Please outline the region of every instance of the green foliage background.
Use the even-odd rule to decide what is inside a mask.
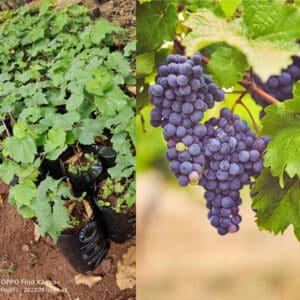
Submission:
[[[116,165],[107,171],[115,181],[135,177],[135,99],[126,92],[126,86],[135,85],[135,75],[132,69],[135,52],[135,42],[129,43],[125,46],[116,46],[116,34],[122,39],[123,29],[105,19],[93,20],[84,5],[76,5],[60,10],[53,7],[51,0],[44,0],[39,8],[30,10],[25,6],[16,11],[3,12],[0,16],[0,100],[1,142],[0,146],[2,162],[0,166],[0,176],[8,185],[16,176],[19,182],[10,189],[9,201],[16,206],[21,215],[26,218],[37,218],[41,234],[49,234],[56,241],[63,229],[70,225],[69,214],[63,203],[63,183],[46,178],[40,185],[36,184],[41,164],[44,159],[55,160],[70,146],[78,144],[89,145],[95,143],[96,139],[110,143],[117,154]],[[131,180],[130,186],[126,187],[125,203],[133,203],[135,198],[135,183]]]

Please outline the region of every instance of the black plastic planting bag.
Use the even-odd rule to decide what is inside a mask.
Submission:
[[[62,178],[64,175],[63,168],[64,170],[63,162],[59,159],[51,161],[53,160],[51,160],[45,159],[42,163],[40,167],[40,171],[42,175],[42,176],[46,176],[48,174],[52,177],[57,180]]]
[[[100,263],[106,255],[108,251],[109,247],[109,241],[105,237],[103,229],[99,223],[93,220],[89,222],[79,229],[78,231],[71,234],[62,234],[58,241],[58,245],[62,252],[69,262],[74,268],[77,272],[84,273],[89,272],[95,269]]]
[[[96,149],[95,144],[90,146],[82,146],[82,150],[87,153],[92,153],[98,157],[99,161],[88,170],[79,174],[75,174],[71,173],[64,167],[64,175],[69,178],[70,182],[72,186],[73,192],[76,197],[81,196],[85,191],[88,195],[92,195],[95,193],[97,185],[100,181],[105,179],[108,175],[106,171],[103,167],[102,163]],[[66,161],[75,154],[73,150],[69,149],[62,155],[61,160]]]
[[[136,217],[135,213],[119,213],[115,212],[112,208],[104,207],[99,206],[96,200],[94,200],[99,212],[99,218],[103,224],[105,228],[108,238],[113,241],[117,243],[122,243],[136,235]]]
[[[96,150],[105,168],[109,168],[115,165],[116,157],[117,155],[115,151],[110,147],[106,146],[102,146],[96,145]]]
[[[66,172],[66,175],[69,179],[72,186],[73,192],[76,197],[77,197],[81,196],[83,192],[85,192],[89,195],[91,195],[95,193],[97,184],[100,180],[102,173],[103,169],[100,161],[97,165],[92,166],[90,170],[86,172],[84,172],[80,174],[73,174],[69,172]]]

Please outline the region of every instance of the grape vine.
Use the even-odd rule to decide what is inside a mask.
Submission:
[[[161,126],[168,148],[166,157],[170,162],[169,167],[175,174],[181,187],[190,184],[201,184],[206,190],[205,197],[207,201],[206,205],[209,210],[208,216],[212,225],[217,228],[218,233],[222,235],[238,231],[241,219],[238,207],[241,203],[239,190],[246,184],[250,184],[250,177],[259,175],[263,167],[262,155],[269,140],[267,137],[257,138],[244,121],[240,120],[239,116],[234,114],[228,109],[224,108],[221,112],[220,118],[212,118],[203,124],[199,124],[203,117],[204,112],[208,109],[213,108],[215,101],[222,101],[225,93],[215,85],[208,76],[203,74],[202,61],[202,55],[198,52],[190,59],[180,55],[171,55],[167,57],[166,64],[159,65],[156,83],[149,88],[151,102],[156,106],[151,112],[151,124],[155,127]]]
[[[297,208],[300,197],[299,131],[300,97],[300,46],[294,42],[300,39],[300,17],[297,4],[272,1],[262,3],[249,1],[231,1],[225,7],[220,0],[209,5],[204,1],[188,1],[180,5],[171,1],[167,3],[140,0],[137,7],[138,40],[137,57],[138,95],[138,108],[142,121],[141,126],[147,127],[147,119],[142,115],[148,112],[149,90],[151,103],[154,107],[151,112],[151,126],[163,128],[163,136],[167,146],[166,156],[171,170],[177,178],[179,185],[184,186],[199,184],[204,189],[209,221],[221,235],[238,231],[242,219],[239,213],[239,206],[242,202],[240,190],[246,185],[250,186],[253,209],[258,227],[276,234],[285,230],[290,224],[294,226],[295,235],[300,241],[300,215]],[[145,135],[157,137],[153,130],[143,128],[140,144],[145,142]],[[269,19],[269,11],[274,12]],[[261,107],[265,110],[260,114]]]

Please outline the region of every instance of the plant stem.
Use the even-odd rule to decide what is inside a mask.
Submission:
[[[258,95],[266,101],[266,102],[272,104],[281,102],[275,98],[267,93],[262,89],[257,86],[253,80],[249,80],[243,79],[244,80],[240,80],[238,83],[249,91],[254,93]],[[209,58],[203,55],[202,54],[202,59],[206,64],[209,62]]]
[[[176,54],[184,55],[184,51],[185,49],[181,44],[181,43],[178,39],[174,39],[173,42],[173,53]]]
[[[249,92],[246,90],[244,91],[243,91],[237,99],[232,107],[232,111],[233,113],[235,109],[238,104],[240,104],[246,110],[248,114],[251,119],[253,126],[257,134],[258,132],[259,134],[259,130],[254,118],[250,110],[249,109],[242,101],[243,97]]]
[[[4,120],[2,118],[0,119],[5,128],[6,132],[9,137],[11,136],[9,131],[6,125]]]
[[[257,134],[259,133],[259,130],[254,118],[251,112],[247,106],[241,101],[240,100],[239,104],[244,107],[244,108],[247,112],[249,116],[250,117],[253,124],[253,126]]]
[[[241,103],[243,98],[248,92],[247,90],[244,90],[239,96],[235,102],[231,109],[231,110],[233,113],[237,105]]]
[[[140,114],[142,129],[144,133],[147,133],[148,132],[146,128],[145,119],[141,111],[140,110]]]
[[[243,79],[244,80],[239,81],[239,84],[247,89],[252,92],[260,96],[264,101],[269,103],[271,104],[275,104],[280,102],[275,98],[267,93],[256,85],[254,82],[250,82],[250,83]]]

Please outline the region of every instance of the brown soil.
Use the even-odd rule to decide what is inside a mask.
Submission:
[[[101,300],[107,299],[116,300],[135,299],[135,289],[128,289],[121,291],[118,287],[116,282],[117,264],[129,247],[136,244],[135,238],[123,244],[118,244],[112,243],[107,256],[97,268],[91,274],[99,276],[103,279],[91,288],[84,285],[75,285],[74,278],[78,274],[69,264],[56,245],[48,238],[35,241],[34,228],[34,223],[30,220],[24,220],[18,213],[15,208],[5,201],[0,204],[0,270],[0,299],[35,299],[94,299]],[[42,289],[46,287],[36,281],[39,280],[48,280],[55,281],[56,286],[66,290],[67,292],[59,293],[55,296],[46,292],[37,292],[39,288]],[[7,284],[6,279],[18,279],[35,280],[33,285],[13,283]],[[0,185],[0,194],[5,196],[7,192],[3,185]],[[16,288],[8,293],[3,289]]]
[[[100,17],[108,19],[112,22],[124,28],[126,33],[126,40],[131,41],[135,39],[136,35],[136,0],[83,0],[82,3],[85,4],[92,12],[97,6],[100,11]]]

